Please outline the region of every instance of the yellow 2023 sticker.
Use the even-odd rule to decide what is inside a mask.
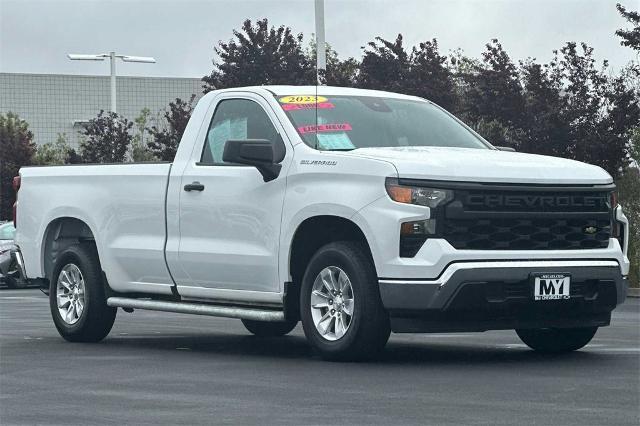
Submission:
[[[290,95],[292,96],[287,96],[279,98],[279,102],[285,104],[305,104],[322,103],[327,102],[327,98],[322,96],[304,95]]]

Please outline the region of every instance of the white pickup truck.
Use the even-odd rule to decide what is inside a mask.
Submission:
[[[610,325],[611,311],[626,298],[629,263],[626,253],[628,223],[616,201],[613,180],[603,169],[571,160],[499,150],[443,109],[424,99],[386,92],[330,87],[262,86],[213,91],[198,102],[172,163],[23,167],[13,185],[19,190],[16,215],[18,252],[13,253],[25,276],[40,283],[49,295],[52,318],[61,336],[70,341],[94,342],[108,335],[119,307],[128,312],[143,309],[238,318],[255,335],[272,336],[288,334],[300,320],[309,341],[325,359],[343,360],[370,357],[383,348],[392,332],[447,332],[515,329],[520,338],[535,351],[558,352],[580,349],[592,339],[598,327]]]

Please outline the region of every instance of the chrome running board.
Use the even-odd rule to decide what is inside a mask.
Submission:
[[[130,309],[138,309],[180,313],[211,316],[232,318],[271,322],[280,322],[285,321],[284,311],[260,309],[244,307],[213,305],[197,303],[177,302],[117,297],[111,297],[107,299],[107,305],[113,307],[118,307]]]

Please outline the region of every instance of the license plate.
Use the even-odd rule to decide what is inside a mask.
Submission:
[[[537,274],[533,275],[534,281],[534,301],[556,300],[569,299],[570,297],[570,283],[571,279],[569,274],[555,273],[546,273],[542,274]]]

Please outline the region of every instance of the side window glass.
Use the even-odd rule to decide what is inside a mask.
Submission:
[[[243,99],[228,99],[220,102],[217,106],[208,130],[200,162],[207,165],[218,164],[224,164],[222,157],[225,144],[228,140],[241,139],[265,139],[274,143],[282,143],[280,137],[263,108],[254,101]]]

